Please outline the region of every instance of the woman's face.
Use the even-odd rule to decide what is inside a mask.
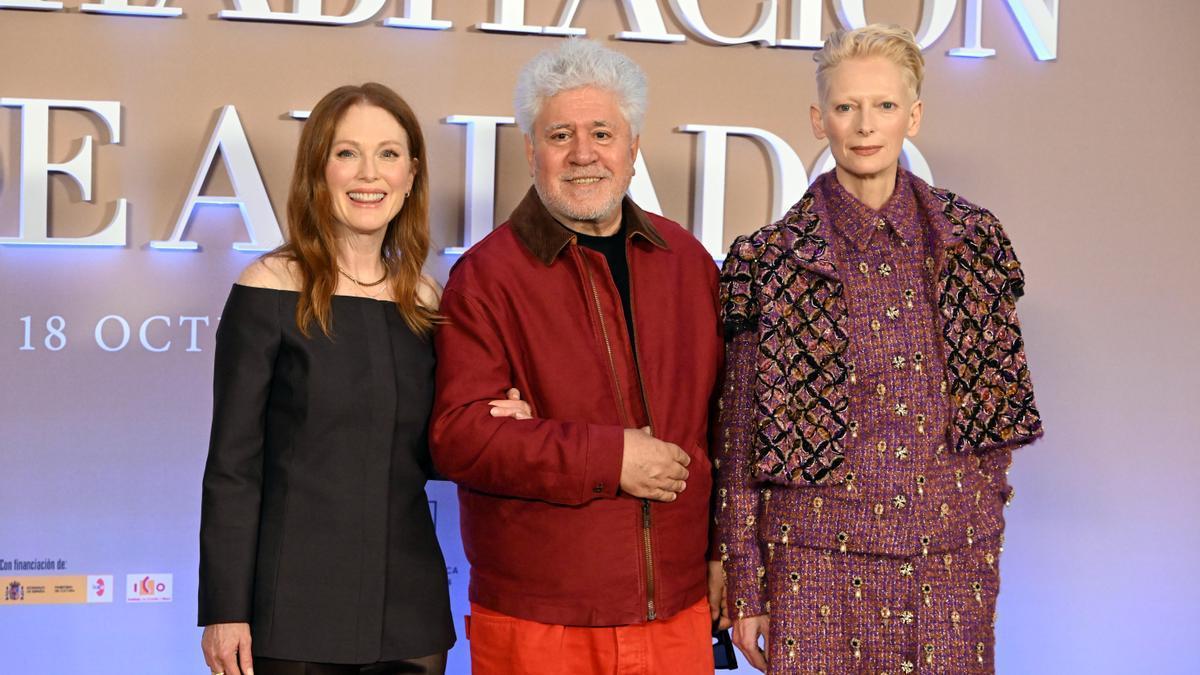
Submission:
[[[914,99],[900,66],[883,57],[867,57],[846,60],[827,72],[827,95],[820,106],[811,106],[810,113],[813,132],[818,139],[828,139],[832,153],[840,169],[860,178],[871,178],[887,172],[897,165],[905,138],[915,136],[919,130],[923,103]]]
[[[416,171],[416,160],[410,156],[407,134],[397,120],[387,110],[368,104],[358,104],[348,108],[336,127],[333,142],[325,168],[325,180],[331,196],[333,215],[340,225],[358,234],[381,233],[400,210],[412,186]]]

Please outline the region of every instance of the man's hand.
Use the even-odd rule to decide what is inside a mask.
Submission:
[[[708,561],[708,598],[711,617],[718,630],[728,629],[732,624],[728,611],[725,590],[725,575],[721,561]]]
[[[253,659],[251,651],[251,631],[248,623],[222,623],[204,626],[201,644],[205,661],[212,673],[222,673],[226,675],[253,675]]]
[[[769,650],[769,616],[764,614],[751,617],[737,619],[733,625],[733,642],[753,667],[763,672],[767,671],[767,650]],[[758,645],[760,635],[762,639],[762,646]]]
[[[685,488],[689,473],[686,467],[690,464],[690,458],[679,446],[652,437],[649,427],[639,429],[626,429],[624,433],[624,445],[620,481],[620,489],[632,496],[666,502],[674,501]]]

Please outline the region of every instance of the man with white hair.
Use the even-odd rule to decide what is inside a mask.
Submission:
[[[467,626],[474,673],[712,673],[711,624],[718,619],[723,587],[719,563],[708,563],[711,475],[708,448],[709,411],[722,357],[716,306],[717,270],[705,249],[680,225],[642,210],[625,195],[632,178],[646,102],[646,79],[630,59],[590,41],[571,39],[533,59],[520,73],[515,102],[534,185],[506,222],[462,256],[451,273],[440,308],[446,319],[436,336],[439,361],[431,440],[434,461],[443,474],[458,483],[464,546],[471,565],[471,612]],[[526,395],[534,419],[492,418],[482,412],[513,385]]]

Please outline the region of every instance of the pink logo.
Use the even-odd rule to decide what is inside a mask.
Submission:
[[[103,597],[106,591],[104,580],[102,579],[97,579],[93,587],[94,592],[97,597]]]
[[[149,576],[145,576],[140,582],[136,582],[133,590],[138,595],[145,596],[149,596],[164,592],[166,588],[165,584],[161,582],[157,582]]]
[[[171,602],[173,594],[173,575],[169,573],[138,573],[126,575],[126,602]]]

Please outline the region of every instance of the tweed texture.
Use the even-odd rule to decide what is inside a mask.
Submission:
[[[1005,476],[1013,448],[1041,435],[1015,313],[1015,301],[1024,280],[999,225],[978,215],[963,219],[964,201],[930,199],[933,190],[901,169],[892,199],[876,212],[845,192],[832,172],[819,178],[789,217],[805,224],[808,250],[818,252],[817,265],[780,265],[780,259],[797,257],[779,237],[779,223],[733,245],[741,254],[774,256],[775,262],[727,263],[723,283],[727,337],[726,377],[721,390],[717,500],[718,541],[735,616],[771,615],[771,667],[778,672],[990,672],[998,558],[1004,529],[1003,506],[1012,493]],[[778,373],[797,373],[793,367],[775,369],[769,396],[763,396],[764,369],[774,368],[770,355],[808,353],[820,342],[797,330],[781,338],[770,315],[783,313],[787,302],[807,298],[802,292],[780,292],[769,283],[810,284],[816,276],[835,293],[837,307],[825,312],[837,319],[820,334],[830,344],[810,360],[836,353],[845,376],[819,392],[844,419],[844,426],[817,429],[818,438],[837,439],[841,451],[828,447],[764,448],[779,436],[761,432],[772,416],[789,417],[797,436],[814,434],[809,408],[786,395],[812,385],[793,386]],[[808,466],[814,458],[840,458],[818,481]],[[965,400],[990,404],[961,413]],[[771,265],[799,272],[760,274]],[[936,223],[929,215],[932,203],[940,204]],[[967,226],[988,229],[964,238]],[[947,287],[957,288],[956,300],[948,302]],[[988,292],[991,303],[974,302]]]
[[[901,168],[895,194],[905,198],[885,207],[886,217],[844,202],[832,171],[822,176],[781,221],[735,239],[723,266],[721,290],[722,316],[728,338],[748,330],[757,333],[756,415],[753,471],[763,480],[786,485],[837,480],[845,475],[844,446],[853,428],[847,414],[850,387],[855,379],[854,364],[846,362],[848,301],[845,285],[855,275],[854,264],[830,240],[838,237],[837,220],[852,217],[850,229],[891,231],[908,250],[923,248],[927,284],[923,299],[936,305],[941,338],[937,340],[948,378],[942,386],[953,404],[948,449],[952,452],[984,451],[1024,444],[1041,436],[1042,426],[1024,353],[1016,302],[1024,290],[1024,276],[1001,225],[990,213],[945,190],[935,189]],[[886,261],[866,270],[887,278],[894,267]],[[915,285],[903,288],[905,308],[917,301]],[[900,225],[906,217],[920,218],[925,227]]]

